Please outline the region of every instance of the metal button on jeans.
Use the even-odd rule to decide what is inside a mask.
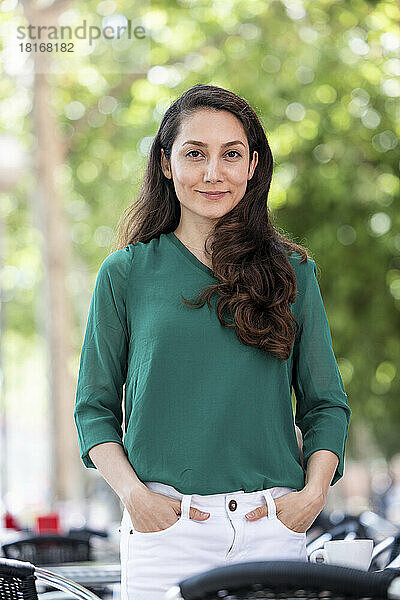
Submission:
[[[232,499],[229,503],[229,508],[231,511],[235,511],[237,507],[237,503],[236,501]]]

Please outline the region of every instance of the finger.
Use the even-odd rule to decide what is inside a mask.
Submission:
[[[203,520],[208,518],[211,514],[209,512],[205,512],[198,509],[191,507],[189,513],[189,517],[193,519],[199,520]],[[181,515],[181,501],[177,501],[176,504],[176,510],[177,514]]]
[[[267,516],[268,512],[268,509],[266,504],[263,505],[258,507],[245,515],[248,520],[256,520],[263,517]]]
[[[204,520],[208,518],[209,518],[210,514],[209,512],[205,512],[201,511],[198,509],[194,508],[190,508],[190,518],[197,520]]]

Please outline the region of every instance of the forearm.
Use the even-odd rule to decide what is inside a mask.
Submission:
[[[305,483],[305,488],[314,496],[321,496],[326,503],[327,494],[339,461],[338,456],[333,452],[329,450],[317,450],[308,458],[307,465]]]
[[[102,476],[116,493],[124,504],[131,495],[133,490],[137,489],[138,491],[146,487],[136,474],[125,453],[121,444],[114,442],[104,442],[93,447],[88,453],[91,459]]]

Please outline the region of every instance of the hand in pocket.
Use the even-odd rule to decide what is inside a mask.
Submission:
[[[162,494],[158,493],[147,488],[139,492],[136,490],[132,494],[131,498],[127,501],[126,506],[134,528],[137,532],[146,533],[161,531],[173,526],[179,519],[178,515],[181,515],[181,501]],[[195,508],[190,508],[190,518],[198,520],[206,520],[210,515]]]

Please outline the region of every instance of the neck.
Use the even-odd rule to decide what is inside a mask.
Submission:
[[[174,233],[182,242],[192,250],[196,250],[198,252],[204,252],[204,246],[206,238],[209,233],[210,229],[206,229],[202,230],[198,228],[190,227],[183,227],[180,223],[174,232]]]
[[[211,257],[209,253],[204,250],[204,245],[206,237],[208,232],[200,233],[199,231],[193,232],[186,231],[182,229],[178,225],[178,228],[173,232],[178,238],[198,260],[207,266],[212,269],[213,267]]]

